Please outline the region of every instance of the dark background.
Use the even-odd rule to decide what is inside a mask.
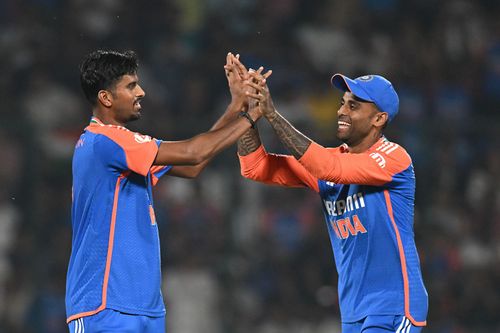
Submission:
[[[0,11],[0,332],[65,332],[65,276],[71,245],[71,156],[75,142],[92,114],[79,88],[78,63],[87,52],[99,48],[124,50],[133,49],[140,55],[140,81],[147,94],[143,104],[143,118],[131,128],[167,140],[186,139],[209,128],[230,102],[223,68],[226,52],[240,53],[242,61],[251,68],[261,65],[274,70],[269,84],[278,110],[304,133],[323,145],[335,145],[336,112],[340,95],[330,87],[330,76],[338,71],[352,77],[376,72],[391,79],[401,98],[401,112],[387,130],[388,138],[403,145],[413,157],[417,178],[415,233],[430,302],[427,333],[500,332],[500,156],[499,152],[500,52],[500,4],[492,0],[352,0],[348,1],[262,0],[127,1],[123,0],[1,0]],[[240,177],[235,146],[218,156],[196,181],[164,177],[155,191],[157,217],[161,233],[165,293],[169,333],[249,332],[276,333],[338,332],[340,327],[333,259],[318,197],[306,189],[286,189],[255,184]],[[285,152],[265,122],[259,125],[269,152]]]

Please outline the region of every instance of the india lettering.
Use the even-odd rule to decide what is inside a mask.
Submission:
[[[367,231],[363,224],[361,222],[357,215],[353,215],[352,218],[348,217],[342,219],[329,221],[331,226],[338,238],[343,239],[347,239],[350,235],[355,236],[359,233],[366,233]]]

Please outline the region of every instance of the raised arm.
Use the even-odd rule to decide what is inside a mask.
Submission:
[[[234,56],[232,53],[228,53],[224,68],[231,95],[231,102],[224,113],[211,128],[209,132],[217,130],[225,126],[233,120],[237,118],[240,112],[248,110],[247,97],[245,94],[246,87],[244,84],[245,76],[249,74],[246,69],[239,60],[239,55]],[[169,171],[169,175],[186,178],[196,178],[208,164],[212,158],[211,157],[195,165],[176,165]],[[271,75],[270,70],[266,73],[262,76],[266,78]],[[261,73],[263,68],[262,67],[257,71]]]
[[[238,154],[241,156],[245,156],[257,150],[261,145],[261,141],[257,126],[249,129],[238,141]],[[260,107],[259,106],[256,100],[250,97],[247,105],[251,109]],[[246,68],[243,77],[246,83],[250,78],[248,72],[247,73]],[[263,78],[263,83],[266,83],[266,78]],[[255,93],[255,88],[251,90]]]
[[[296,159],[300,159],[313,141],[303,134],[290,124],[285,118],[281,116],[275,108],[266,82],[259,73],[252,72],[248,74],[254,79],[247,81],[247,85],[251,87],[256,92],[248,91],[246,92],[247,96],[257,101],[264,116],[269,122],[281,141],[290,152]]]
[[[235,143],[237,139],[251,127],[250,121],[243,117],[239,117],[231,121],[225,126],[221,128],[200,134],[190,139],[182,141],[165,141],[160,144],[156,158],[153,165],[198,165],[209,160],[222,150]],[[261,115],[259,109],[253,109],[248,112],[249,116],[255,121],[259,119]]]
[[[259,133],[257,128],[251,128],[244,133],[237,141],[238,147],[238,154],[241,156],[245,156],[255,151],[262,145]]]
[[[238,153],[240,162],[241,174],[246,178],[269,184],[291,187],[309,187],[316,191],[319,191],[317,179],[313,176],[292,156],[272,154],[268,154],[262,145],[257,128],[251,128],[238,141]],[[250,97],[249,104],[250,110],[254,108],[261,108],[256,99]],[[259,83],[265,86],[266,77]],[[255,91],[255,88],[249,91]]]

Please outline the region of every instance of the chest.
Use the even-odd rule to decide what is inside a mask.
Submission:
[[[366,208],[366,194],[369,190],[370,187],[359,185],[348,185],[336,184],[329,182],[323,182],[320,185],[320,195],[325,209],[328,214],[333,217],[339,217],[358,210]]]
[[[346,240],[362,234],[366,234],[370,227],[370,222],[368,206],[375,194],[373,187],[361,185],[348,185],[336,184],[329,182],[320,182],[320,192],[324,213],[329,227],[338,240]]]

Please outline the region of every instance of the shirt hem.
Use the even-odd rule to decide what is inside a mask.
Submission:
[[[83,314],[81,317],[91,316],[96,314],[103,310],[108,309],[114,310],[120,312],[133,315],[142,315],[150,317],[163,317],[166,313],[166,309],[164,308],[161,310],[148,310],[118,306],[108,304],[106,307],[96,312],[91,314],[85,315],[85,313],[93,312],[94,310],[85,311],[85,310],[71,314],[67,314],[66,318],[68,319],[75,315],[79,314]]]
[[[136,315],[142,315],[150,317],[160,317],[165,316],[166,312],[166,309],[164,308],[161,310],[147,310],[134,308],[130,308],[108,304],[105,309],[110,309],[129,314]]]
[[[341,316],[341,322],[344,323],[353,323],[358,322],[369,316],[401,316],[405,316],[407,315],[403,312],[399,311],[396,311],[392,312],[374,312],[366,313],[355,316],[345,317],[346,316]],[[422,319],[418,321],[426,322],[426,317],[422,318],[424,319]],[[422,325],[425,326],[427,325]]]

